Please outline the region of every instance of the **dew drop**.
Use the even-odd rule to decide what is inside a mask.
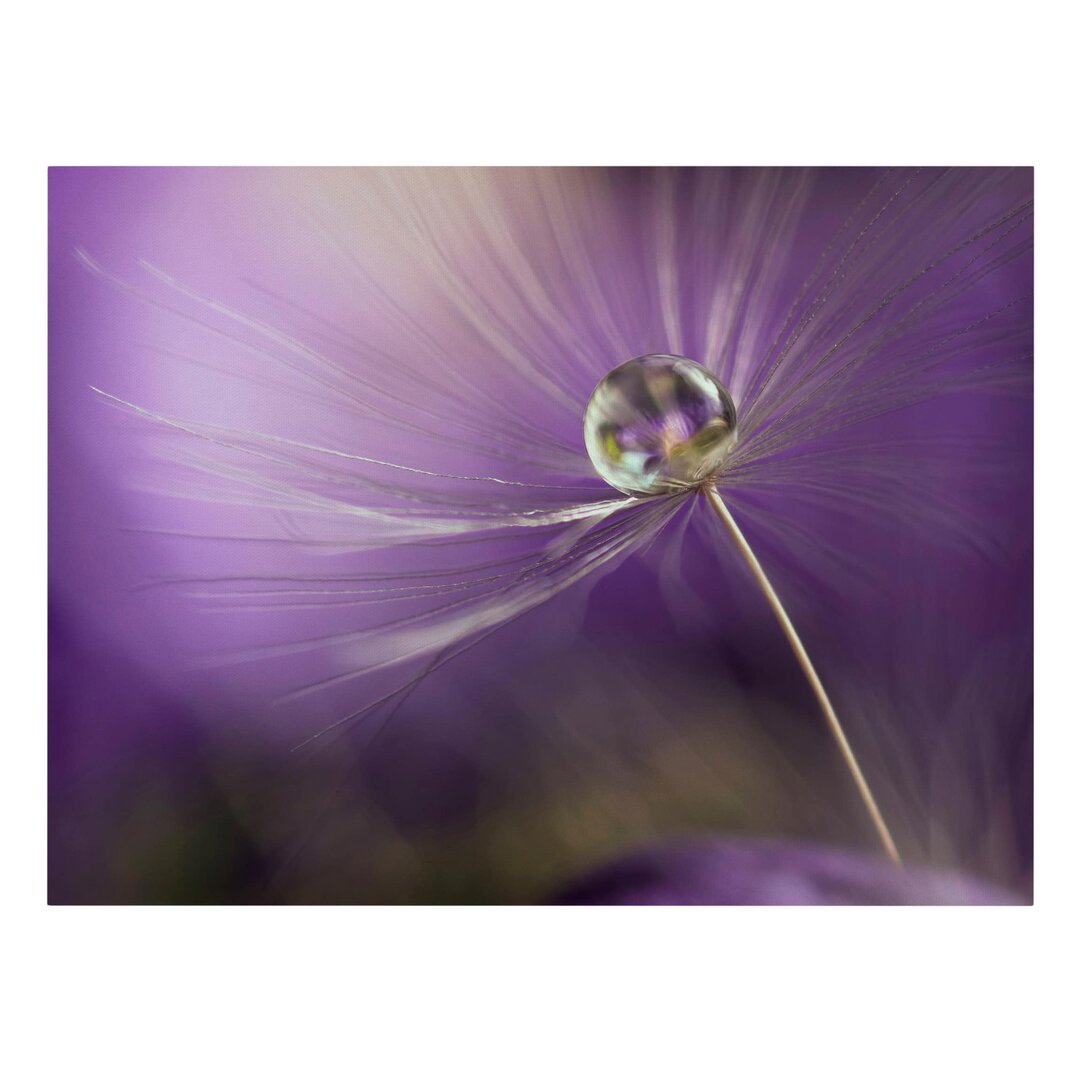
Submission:
[[[711,373],[694,361],[674,355],[654,354],[631,359],[610,371],[593,390],[583,415],[586,449],[598,474],[616,489],[633,496],[648,496],[695,488],[713,477],[736,441],[736,409],[729,393]]]

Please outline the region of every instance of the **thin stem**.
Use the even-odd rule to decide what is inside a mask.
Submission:
[[[715,487],[707,486],[702,489],[707,499],[730,534],[777,619],[813,691],[830,730],[838,746],[887,854],[894,863],[900,866],[901,860],[892,837],[821,681],[788,615],[754,553]]]

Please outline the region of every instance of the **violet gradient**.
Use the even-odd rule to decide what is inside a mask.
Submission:
[[[49,172],[50,897],[54,902],[259,901],[305,895],[278,891],[278,872],[312,819],[307,791],[340,783],[340,761],[285,758],[289,719],[269,713],[263,672],[199,666],[194,656],[244,642],[253,631],[250,622],[209,614],[197,602],[146,586],[163,577],[231,563],[215,544],[183,546],[148,531],[162,522],[162,500],[139,489],[142,443],[132,424],[93,395],[92,385],[158,408],[177,389],[177,378],[150,349],[156,317],[78,262],[77,248],[117,272],[146,257],[222,296],[240,298],[248,278],[311,301],[334,268],[311,264],[299,224],[276,205],[262,170],[64,168]],[[939,805],[936,827],[948,832],[953,870],[990,878],[986,896],[1031,894],[1032,416],[1029,397],[956,394],[899,412],[877,425],[882,438],[947,428],[998,447],[1010,466],[990,483],[981,482],[976,449],[962,450],[948,481],[954,501],[976,524],[973,547],[928,547],[921,537],[871,521],[829,520],[805,510],[805,524],[842,547],[858,577],[843,595],[801,577],[799,552],[761,551],[831,687],[902,845],[930,852],[927,822],[904,807]],[[376,753],[350,749],[382,809],[403,829],[469,838],[519,797],[507,778],[525,769],[544,700],[511,737],[453,688],[500,671],[502,680],[529,682],[549,657],[587,674],[594,651],[703,659],[702,681],[730,679],[803,715],[769,737],[818,738],[804,687],[766,610],[701,538],[690,536],[687,577],[707,612],[694,624],[675,618],[655,579],[656,551],[631,559],[590,588],[572,590],[433,676],[431,687],[402,709],[402,734]],[[763,863],[737,846],[706,846],[627,862],[565,894],[574,902],[721,903],[790,902],[981,902],[978,886],[949,891],[952,878],[865,876],[860,862],[771,847]],[[795,287],[874,170],[824,170],[789,275]],[[1019,259],[969,302],[987,307],[1031,289],[1031,260]],[[504,883],[479,881],[399,898],[492,902],[521,897]],[[618,173],[622,214],[642,214],[653,178],[649,169]],[[318,900],[363,902],[375,894],[344,870],[340,887],[319,887]],[[872,834],[858,826],[823,840],[871,849]],[[366,856],[342,844],[326,858],[350,870]],[[295,816],[282,826],[268,806],[295,798]],[[1014,192],[1031,191],[1031,171],[1015,170],[1009,181]],[[789,901],[778,900],[776,874],[797,878]],[[836,806],[858,809],[836,771]],[[864,685],[883,695],[881,710],[870,706]],[[552,686],[550,707],[574,711]],[[535,891],[536,902],[557,890],[554,879]],[[630,849],[663,837],[641,835],[622,845]],[[347,299],[334,296],[327,314],[340,314]],[[183,521],[198,522],[200,509],[186,506]],[[178,412],[199,406],[195,388]],[[690,214],[693,174],[683,175]],[[645,865],[652,885],[634,884]],[[567,862],[563,879],[583,869]]]
[[[923,868],[900,870],[881,857],[866,857],[820,847],[749,841],[681,841],[661,848],[635,853],[589,874],[555,898],[557,903],[571,905],[855,905],[879,906],[944,905],[1002,906],[1020,903],[1018,896],[957,873]]]

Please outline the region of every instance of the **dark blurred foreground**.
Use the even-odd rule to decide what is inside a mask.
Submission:
[[[743,634],[741,650],[705,640],[697,653],[651,646],[628,663],[626,643],[521,657],[515,668],[504,663],[514,640],[498,642],[501,671],[478,649],[464,679],[450,667],[414,692],[376,738],[365,728],[310,752],[289,752],[251,737],[255,719],[203,715],[54,611],[50,665],[50,903],[542,903],[555,897],[577,903],[1023,903],[1030,880],[1030,741],[1018,745],[995,789],[999,816],[981,813],[982,802],[952,785],[945,796],[930,781],[938,763],[868,761],[871,774],[906,858],[969,872],[988,886],[922,871],[899,876],[880,859],[860,803],[780,644]],[[684,846],[687,837],[785,838],[786,844]],[[522,631],[524,641],[538,640],[535,624]]]

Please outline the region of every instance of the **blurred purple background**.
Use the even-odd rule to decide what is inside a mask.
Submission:
[[[663,542],[522,617],[433,674],[401,703],[385,726],[361,725],[343,737],[297,752],[294,722],[265,666],[203,663],[258,636],[258,617],[226,612],[156,583],[174,577],[274,564],[265,548],[168,537],[161,529],[196,531],[204,511],[196,501],[177,506],[145,486],[145,438],[137,423],[103,403],[91,387],[179,416],[226,414],[308,430],[321,419],[197,376],[162,353],[164,315],[87,269],[76,251],[125,280],[142,258],[230,302],[251,302],[251,281],[350,325],[364,325],[324,251],[280,189],[323,182],[312,170],[53,169],[50,174],[50,432],[49,896],[52,903],[258,902],[533,903],[555,896],[597,865],[646,845],[712,835],[778,837],[873,853],[875,840],[783,639],[737,567],[704,536],[688,530],[676,581]],[[926,475],[973,524],[970,544],[929,545],[919,531],[804,512],[803,523],[845,552],[854,578],[843,591],[805,579],[750,528],[822,670],[899,842],[910,861],[970,874],[1022,898],[1031,896],[1032,415],[1028,396],[957,394],[898,412],[877,425],[881,438],[948,429],[958,441],[948,478]],[[826,169],[816,180],[789,280],[795,289],[873,171]],[[999,297],[1030,292],[1031,260],[1018,258],[969,302],[993,306]],[[624,170],[610,184],[628,215],[653,181],[650,170]],[[386,279],[405,293],[419,288],[390,254]],[[1010,184],[1030,194],[1031,172],[1017,169]],[[191,344],[182,326],[165,342],[183,350]],[[988,446],[1000,467],[983,475]]]

